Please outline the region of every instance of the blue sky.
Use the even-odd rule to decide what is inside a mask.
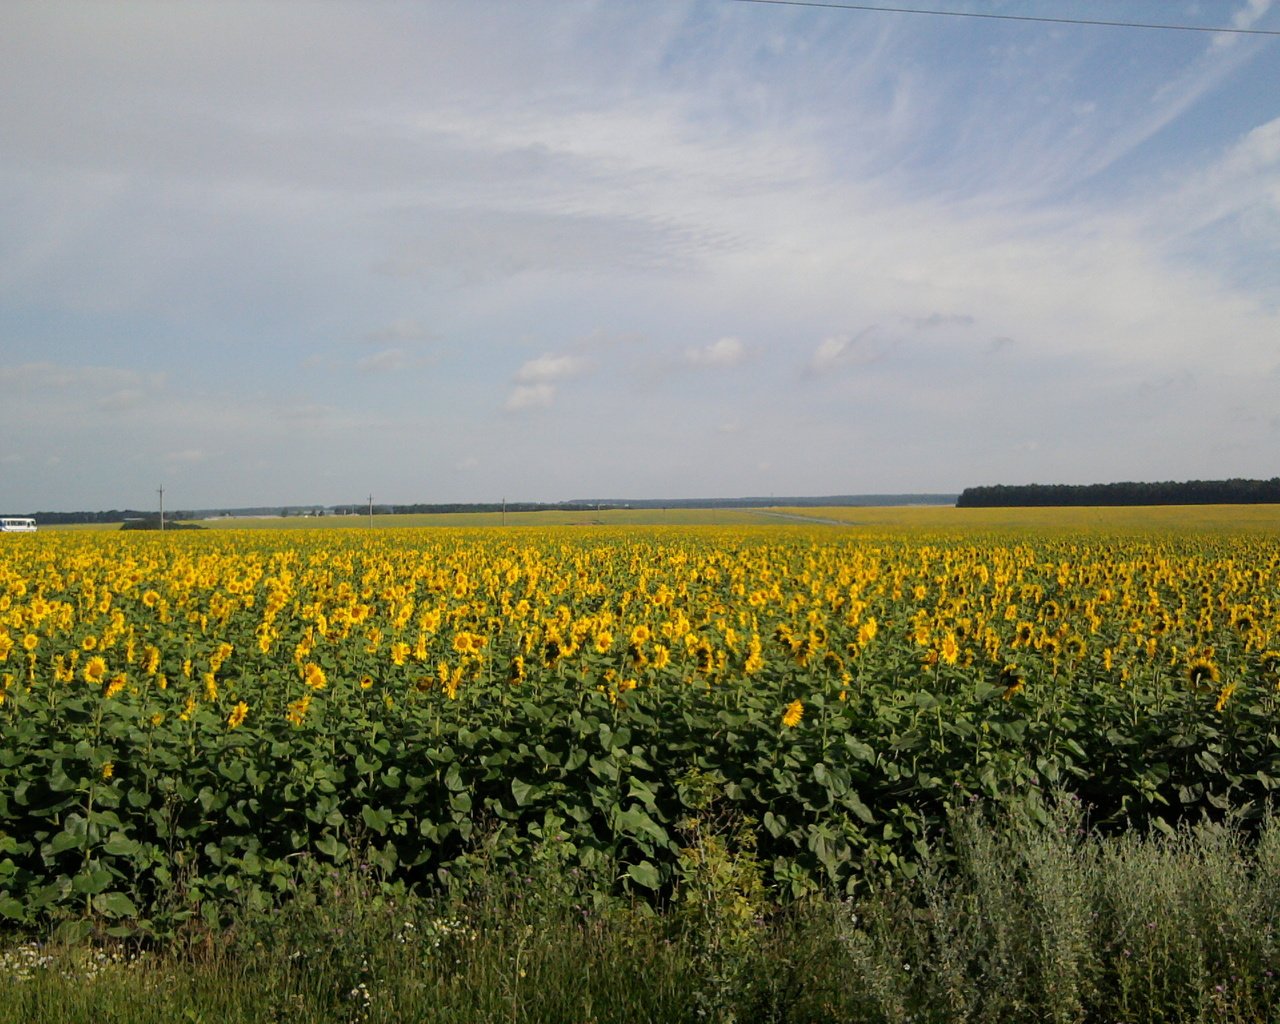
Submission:
[[[6,3],[0,14],[0,510],[151,507],[162,484],[169,508],[379,500],[413,502],[955,491],[972,484],[1276,476],[1280,446],[1280,37],[1154,31],[776,6],[723,0],[448,2],[406,4]],[[944,10],[1280,29],[1280,5],[1268,0],[936,0]]]

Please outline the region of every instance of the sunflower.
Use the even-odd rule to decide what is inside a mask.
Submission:
[[[94,656],[86,662],[82,674],[85,681],[95,685],[101,683],[105,675],[107,669],[106,664],[103,658],[99,656]]]
[[[228,728],[235,729],[242,725],[246,718],[249,709],[246,702],[240,701],[234,707],[228,718]]]
[[[799,698],[791,702],[786,708],[782,718],[782,725],[787,728],[793,728],[801,722],[804,712],[804,707],[803,703]]]
[[[959,648],[954,634],[949,632],[945,635],[941,645],[940,656],[942,661],[949,665],[955,665],[959,654]]]
[[[311,695],[308,693],[298,700],[288,704],[286,713],[286,717],[289,722],[296,727],[301,726],[305,721],[311,702]]]
[[[1000,674],[1000,684],[1004,686],[1003,699],[1009,700],[1025,688],[1025,678],[1016,664],[1006,664]]]
[[[1189,663],[1187,670],[1187,679],[1194,687],[1199,688],[1217,683],[1221,677],[1218,667],[1211,661],[1206,658],[1197,658]]]
[[[325,673],[321,667],[314,663],[308,663],[303,670],[304,683],[313,690],[319,690],[324,688],[327,684],[327,678]]]

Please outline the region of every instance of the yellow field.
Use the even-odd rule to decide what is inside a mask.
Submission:
[[[1039,793],[1067,786],[1105,821],[1175,821],[1192,814],[1263,814],[1280,779],[1280,510],[1264,506],[1081,510],[811,509],[726,512],[605,512],[549,526],[562,513],[499,517],[377,517],[374,521],[261,520],[259,528],[160,533],[56,531],[0,537],[0,788],[0,914],[23,916],[90,898],[101,912],[124,914],[157,898],[180,863],[233,887],[248,862],[279,882],[296,856],[343,859],[353,841],[372,842],[379,865],[413,880],[463,857],[479,823],[508,822],[521,836],[562,829],[582,865],[624,864],[630,884],[652,889],[670,878],[692,778],[760,827],[755,841],[779,884],[799,893],[820,879],[849,886],[874,865],[897,869],[957,803],[980,798],[1042,810]]]

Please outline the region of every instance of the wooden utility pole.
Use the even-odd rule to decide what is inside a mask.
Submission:
[[[368,505],[369,525],[371,529],[373,526],[373,497],[370,493],[368,500]]]
[[[164,530],[164,512],[163,497],[164,489],[162,485],[158,490],[159,498],[159,528],[162,533]]]

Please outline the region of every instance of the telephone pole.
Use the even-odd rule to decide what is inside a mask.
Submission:
[[[159,498],[159,528],[162,533],[164,530],[164,510],[163,499],[164,489],[162,485],[158,490]]]
[[[371,493],[368,498],[368,505],[369,525],[371,529],[373,526],[373,497]]]

